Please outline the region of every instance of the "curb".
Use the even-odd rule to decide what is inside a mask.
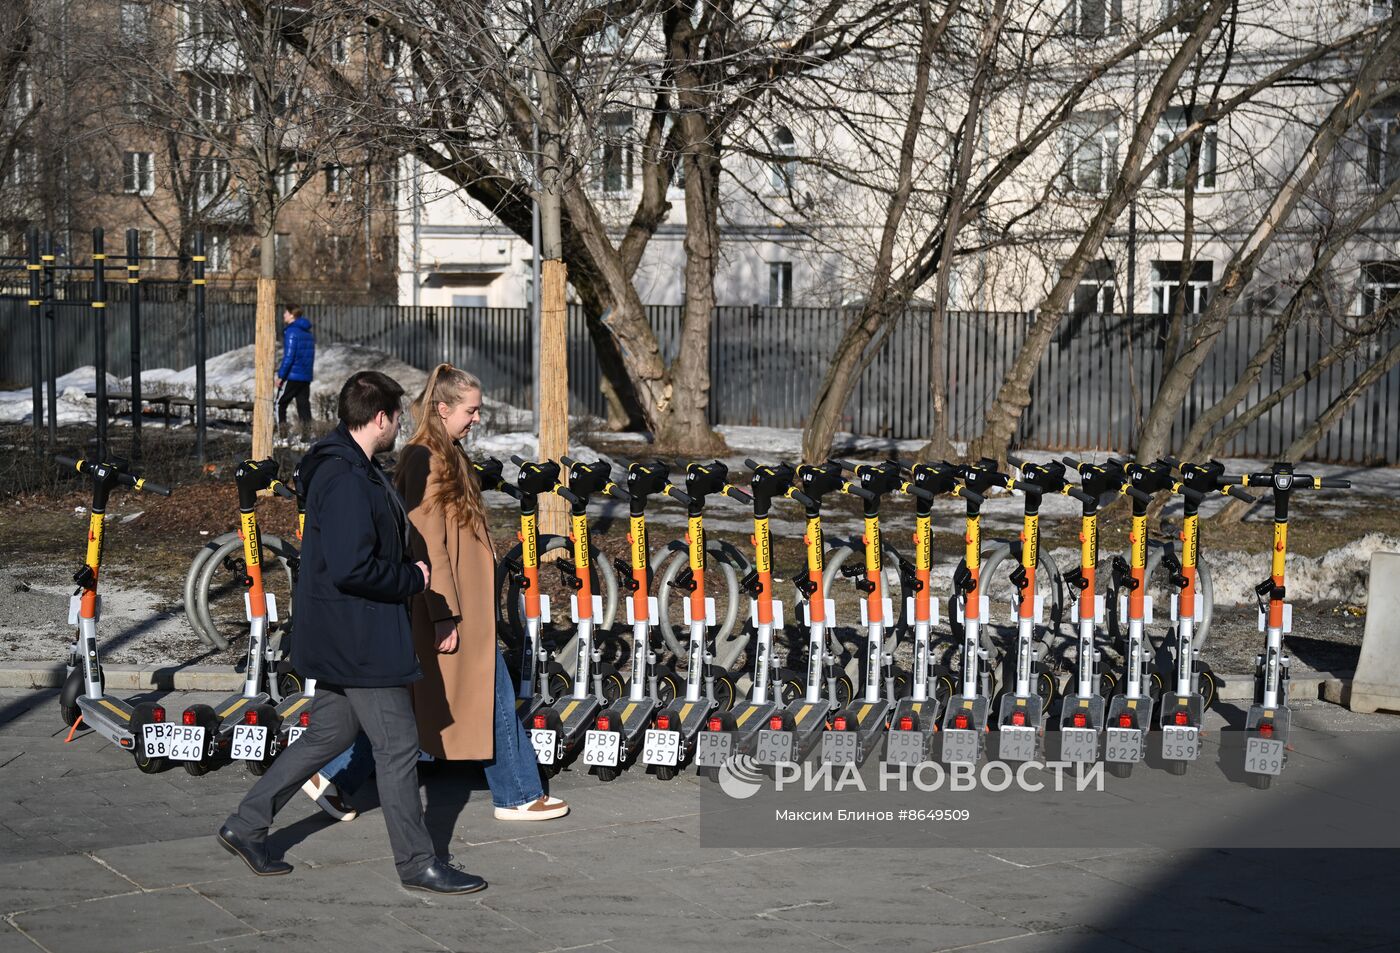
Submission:
[[[227,666],[184,666],[177,664],[155,665],[124,665],[103,663],[102,668],[107,689],[130,691],[155,690],[178,691],[234,691],[242,688],[244,678]],[[13,662],[0,664],[0,688],[21,689],[53,689],[61,687],[66,677],[66,666],[62,663]]]

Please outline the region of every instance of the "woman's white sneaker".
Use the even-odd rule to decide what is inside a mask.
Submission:
[[[511,808],[495,807],[495,817],[499,820],[538,821],[552,820],[567,815],[571,809],[567,803],[559,799],[547,796],[543,796],[535,801]]]

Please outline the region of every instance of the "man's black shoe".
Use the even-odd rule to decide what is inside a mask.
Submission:
[[[267,856],[265,845],[252,843],[234,833],[226,824],[218,831],[217,838],[222,846],[231,853],[241,858],[254,873],[260,876],[273,876],[287,874],[293,870],[293,866],[283,861],[273,860]]]
[[[453,867],[439,860],[435,860],[429,867],[415,877],[403,879],[402,884],[406,888],[444,894],[464,894],[483,890],[487,885],[484,879]]]

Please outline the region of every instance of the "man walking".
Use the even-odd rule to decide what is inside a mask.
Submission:
[[[362,371],[350,377],[339,394],[339,427],[313,447],[301,463],[300,478],[306,485],[306,519],[296,595],[298,618],[291,659],[298,673],[317,680],[308,730],[274,761],[218,832],[219,843],[262,877],[288,873],[292,865],[268,857],[266,838],[274,816],[315,772],[350,745],[362,729],[369,737],[375,759],[381,804],[399,877],[406,887],[440,893],[468,893],[485,888],[485,881],[437,858],[423,815],[417,780],[418,733],[408,685],[422,677],[413,645],[406,600],[427,588],[429,566],[408,561],[408,523],[402,502],[373,456],[392,448],[400,426],[402,387],[379,371]]]
[[[284,310],[283,357],[276,374],[276,385],[281,391],[277,404],[279,431],[284,438],[288,435],[287,418],[288,406],[295,400],[303,439],[309,438],[311,418],[310,390],[314,367],[315,341],[311,323],[304,317],[301,307],[289,306]]]

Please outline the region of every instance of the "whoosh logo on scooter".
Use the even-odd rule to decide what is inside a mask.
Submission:
[[[769,529],[769,521],[765,518],[755,521],[755,535],[756,569],[759,573],[771,573],[771,535]]]
[[[245,563],[249,568],[260,565],[260,546],[255,538],[256,528],[256,518],[255,513],[240,513],[242,533],[245,542]]]
[[[522,516],[522,559],[525,567],[536,567],[538,563],[536,517],[532,514]]]

